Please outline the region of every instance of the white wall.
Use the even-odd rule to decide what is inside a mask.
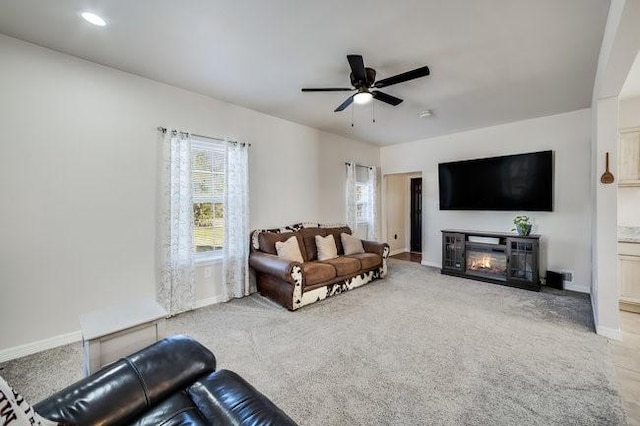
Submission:
[[[0,212],[0,354],[4,350],[79,330],[79,314],[155,293],[154,276],[156,160],[159,144],[156,126],[174,126],[200,134],[227,137],[250,142],[250,178],[251,228],[269,227],[302,221],[344,222],[344,161],[351,159],[364,164],[379,165],[379,148],[353,141],[82,60],[0,35],[0,122],[2,150],[0,157],[0,194],[3,200]],[[198,270],[198,299],[213,299],[219,294],[220,264],[213,264],[210,278],[204,279],[204,270]]]
[[[640,226],[640,187],[618,187],[618,225],[625,226]],[[618,123],[619,129],[630,128],[640,128],[640,97],[619,100]]]
[[[621,129],[627,128],[631,128],[640,127],[640,97],[634,97],[619,100],[618,125]]]
[[[594,104],[593,112],[594,140],[593,146],[594,160],[593,170],[595,171],[592,181],[595,185],[593,199],[596,211],[595,218],[595,227],[593,235],[593,264],[597,265],[593,269],[592,304],[595,300],[594,317],[597,333],[613,338],[619,338],[618,288],[617,277],[617,186],[613,184],[602,184],[599,179],[605,168],[605,161],[606,152],[610,152],[610,158],[617,158],[617,135],[618,101],[617,97],[599,98]],[[610,165],[611,174],[617,175],[617,164],[614,160]]]
[[[527,214],[533,217],[534,225],[533,232],[542,234],[541,270],[573,271],[575,280],[567,287],[588,293],[591,281],[590,224],[590,198],[589,191],[591,110],[581,110],[575,112],[523,121],[403,144],[383,147],[381,151],[382,174],[421,170],[423,179],[423,263],[439,267],[441,263],[441,229],[456,228],[486,231],[507,231],[511,229],[513,216],[521,212],[500,212],[440,211],[438,205],[438,187],[437,164],[443,162],[547,150],[554,150],[555,171],[554,176],[554,212],[531,212]]]

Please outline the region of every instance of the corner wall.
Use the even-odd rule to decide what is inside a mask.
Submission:
[[[157,126],[176,127],[204,135],[221,136],[250,142],[250,208],[252,228],[270,227],[303,221],[344,222],[344,162],[351,159],[364,164],[379,165],[379,147],[330,134],[96,64],[0,35],[0,109],[2,152],[0,156],[0,193],[4,201],[0,213],[0,360],[78,339],[79,315],[129,300],[155,296],[155,230],[156,160],[159,144]],[[221,293],[220,263],[197,268],[197,295],[199,306],[218,300]],[[211,267],[211,276],[205,279],[204,267]]]
[[[542,234],[541,270],[542,274],[548,269],[556,271],[573,271],[574,282],[564,284],[567,288],[588,293],[591,281],[590,169],[591,111],[587,109],[569,113],[517,122],[403,144],[381,147],[382,174],[410,172],[421,169],[423,181],[423,263],[437,267],[441,266],[441,229],[450,228],[507,232],[511,229],[513,216],[523,212],[467,211],[440,211],[438,205],[438,184],[437,165],[441,162],[550,150],[554,150],[554,212],[524,212],[533,217],[534,225],[533,232]]]
[[[614,185],[604,185],[600,183],[599,177],[603,169],[603,152],[612,152],[611,160],[615,171],[618,161],[617,155],[618,123],[618,97],[640,48],[640,0],[611,0],[603,39],[599,55],[592,99],[593,118],[592,123],[592,183],[590,188],[592,195],[592,231],[593,263],[592,300],[596,329],[599,334],[616,339],[621,339],[619,319],[617,258],[616,254],[617,236],[616,222],[617,216],[617,192]]]

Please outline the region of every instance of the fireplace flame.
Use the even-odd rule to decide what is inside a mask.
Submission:
[[[473,269],[491,269],[491,258],[488,256],[483,256],[481,259],[477,260],[473,260],[470,266],[472,270]]]

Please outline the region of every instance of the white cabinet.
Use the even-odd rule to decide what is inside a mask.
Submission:
[[[618,178],[619,186],[640,186],[640,128],[626,129],[620,131],[619,140],[619,174]]]
[[[640,243],[618,243],[618,251],[619,295],[620,293],[619,301],[620,309],[635,312],[640,312]]]
[[[80,319],[83,338],[84,365],[83,370],[86,377],[105,366],[158,341],[164,337],[164,331],[166,312],[157,302],[151,299],[146,299],[82,315]]]

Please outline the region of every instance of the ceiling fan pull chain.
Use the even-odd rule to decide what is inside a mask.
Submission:
[[[351,127],[354,127],[354,109],[353,104],[350,109],[351,109]]]
[[[375,117],[375,103],[372,103],[372,123],[375,123],[376,122]]]

